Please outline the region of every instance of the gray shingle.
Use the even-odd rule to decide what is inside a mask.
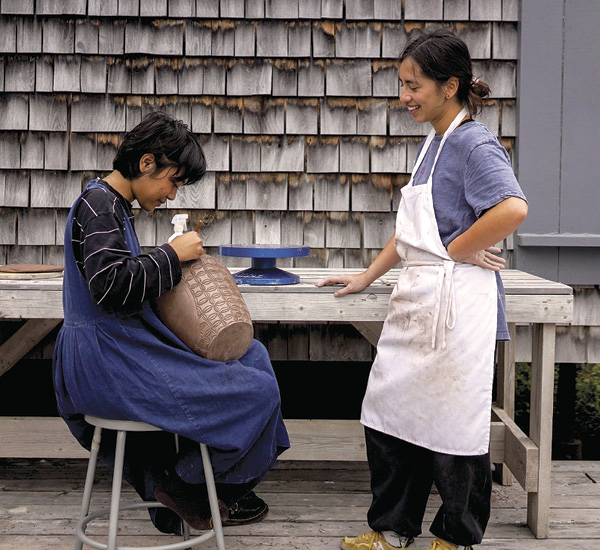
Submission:
[[[5,248],[6,258],[6,263],[43,263],[42,259],[43,255],[41,246],[12,246]]]
[[[196,0],[169,0],[168,4],[169,16],[173,18],[181,18],[196,17]]]
[[[195,21],[189,21],[186,25],[186,33],[185,37],[186,49],[186,55],[193,56],[210,56],[212,49],[212,34],[211,27]]]
[[[216,180],[214,172],[207,172],[199,182],[181,187],[176,196],[175,200],[167,202],[167,209],[183,208],[198,209],[205,209],[214,210],[216,206]]]
[[[505,21],[517,22],[519,18],[519,0],[503,0],[502,5],[502,19]]]
[[[147,22],[143,20],[136,23],[132,22],[125,27],[125,53],[142,53],[158,55],[183,55],[183,22],[168,21],[154,22]]]
[[[388,173],[405,173],[407,169],[406,155],[407,157],[406,142],[403,138],[387,138],[373,137],[371,140],[371,171],[373,174]]]
[[[306,142],[307,148],[307,173],[335,173],[339,172],[339,138],[329,137],[331,138],[308,137]],[[318,209],[315,204],[315,209]]]
[[[132,88],[131,69],[123,58],[109,58],[107,70],[108,72],[108,93],[113,94],[126,94],[131,93]]]
[[[28,98],[26,95],[12,94],[0,94],[0,130],[28,130]]]
[[[32,19],[26,18],[19,18],[17,21],[17,46],[16,51],[19,53],[38,53],[42,51],[42,26],[40,21],[37,17]]]
[[[30,175],[28,171],[5,171],[4,192],[4,198],[3,202],[4,206],[13,207],[29,207],[30,181]],[[3,223],[5,218],[3,215]],[[0,225],[1,227],[4,223]]]
[[[277,21],[262,21],[257,23],[256,32],[257,40],[256,53],[258,57],[287,57],[288,53],[288,34],[285,22]]]
[[[24,169],[44,169],[44,155],[45,133],[28,132],[23,135],[21,142],[21,167]]]
[[[176,95],[178,92],[178,74],[181,61],[176,59],[168,59],[163,58],[155,60],[155,68],[156,72],[155,77],[155,86],[157,95]]]
[[[223,60],[205,60],[203,87],[204,94],[209,95],[225,95],[226,87],[226,62]]]
[[[32,58],[19,56],[5,58],[6,63],[5,67],[4,84],[4,88],[6,92],[30,92],[34,91],[35,83],[35,66]]]
[[[468,24],[460,23],[456,25],[455,32],[458,36],[464,40],[468,47],[472,59],[489,59],[491,56],[491,44],[492,40],[491,29],[491,24],[487,23],[480,24],[472,22]]]
[[[37,58],[35,63],[36,77],[36,92],[52,92],[53,84],[53,59],[48,56],[42,56]]]
[[[299,2],[299,8],[298,17],[301,19],[321,19],[321,0],[303,0]]]
[[[246,191],[248,175],[231,174],[225,173],[220,175],[218,182],[218,208],[221,210],[246,210]]]
[[[490,62],[486,63],[478,62],[473,62],[473,76],[488,83],[491,89],[490,98],[512,98],[516,97],[516,67],[515,63],[509,62]]]
[[[304,215],[304,245],[311,247],[311,255],[314,255],[314,248],[323,248],[325,245],[325,218],[324,214],[318,213],[313,213],[309,212]]]
[[[443,0],[404,0],[405,18],[407,20],[443,20]]]
[[[179,95],[199,95],[203,94],[204,65],[201,60],[191,59],[186,59],[183,63],[181,70],[178,75],[179,84],[178,91]]]
[[[113,160],[117,153],[119,142],[119,138],[118,134],[97,134],[97,169],[103,171],[111,171]]]
[[[36,15],[86,15],[86,0],[64,0],[60,2],[42,1],[43,2],[38,1],[35,10]]]
[[[312,42],[313,56],[316,58],[320,58],[335,57],[335,27],[333,22],[313,22],[312,29]]]
[[[324,95],[325,81],[324,63],[319,61],[299,61],[298,66],[298,96],[303,97],[321,97]]]
[[[516,106],[514,100],[507,100],[502,102],[501,113],[501,133],[502,137],[516,137]]]
[[[2,0],[1,10],[3,14],[34,14],[34,0]]]
[[[358,111],[358,116],[357,133],[361,135],[387,135],[387,104],[386,100],[367,99],[361,100],[357,103]]]
[[[281,245],[303,245],[303,213],[294,213],[284,212],[281,216]]]
[[[335,34],[335,49],[336,57],[341,58],[355,58],[357,53],[356,42],[356,24],[352,23],[342,23]]]
[[[401,2],[397,0],[374,0],[374,18],[383,21],[400,21],[402,18]]]
[[[500,119],[500,111],[498,101],[486,101],[481,112],[476,117],[479,121],[483,122],[490,132],[495,135],[499,135]]]
[[[316,99],[308,99],[306,100],[288,100],[286,107],[286,127],[285,129],[287,134],[310,135],[316,135],[318,132],[318,105]]]
[[[326,234],[326,246],[329,248],[360,248],[361,236],[360,218],[357,216],[351,216],[344,212],[338,213],[331,213],[327,215]]]
[[[123,21],[119,21],[101,20],[99,28],[99,54],[104,55],[121,55],[124,53],[125,31],[125,25]]]
[[[399,83],[398,68],[396,62],[373,62],[373,97],[399,97]]]
[[[43,52],[53,54],[70,54],[74,53],[74,30],[75,28],[73,20],[66,20],[57,18],[43,20]]]
[[[245,0],[245,14],[247,19],[261,19],[265,17],[265,11],[264,0]]]
[[[279,244],[281,241],[281,227],[280,212],[257,212],[255,216],[255,234],[256,242],[260,244]]]
[[[310,57],[311,51],[311,35],[312,27],[309,22],[295,22],[295,21],[288,24],[288,55],[291,57]]]
[[[69,133],[63,132],[48,132],[45,137],[45,155],[44,170],[68,170]]]
[[[253,61],[238,61],[229,68],[227,72],[227,94],[231,96],[270,95],[272,87],[272,65],[268,62],[261,60]]]
[[[219,21],[212,24],[211,46],[212,56],[223,56],[232,57],[234,54],[234,50],[235,28],[230,21]]]
[[[280,135],[284,133],[284,101],[279,99],[271,99],[261,97],[257,98],[248,98],[244,99],[244,117],[243,132],[246,134],[265,134],[269,135],[276,134]]]
[[[196,16],[199,18],[219,18],[219,0],[196,0]]]
[[[369,173],[369,145],[367,137],[354,137],[352,138],[342,138],[340,145],[340,172],[354,174],[360,174]]]
[[[29,129],[33,131],[68,131],[67,112],[67,98],[58,94],[52,95],[43,95],[37,94],[30,97],[29,108]]]
[[[261,143],[261,172],[303,172],[304,168],[304,138],[298,137],[281,136],[278,138],[272,138]]]
[[[414,166],[419,148],[422,142],[422,138],[406,138],[407,154],[407,172],[410,173]],[[395,202],[395,206],[397,207],[397,203]]]
[[[246,191],[247,191],[246,206],[247,209],[259,211],[285,211],[287,208],[287,176],[283,174],[279,175],[267,175],[262,174],[248,177]]]
[[[448,21],[469,21],[469,0],[444,0],[444,19]]]
[[[351,193],[352,199],[352,210],[355,212],[391,212],[391,185],[387,186],[381,184],[389,183],[389,178],[357,176],[353,176]],[[388,233],[386,241],[391,237],[392,233]],[[380,186],[373,185],[375,180]]]
[[[153,60],[144,57],[130,60],[129,64],[131,68],[132,86],[132,93],[137,94],[154,94],[154,65]]]
[[[384,23],[382,33],[382,58],[398,59],[404,48],[407,42],[407,33],[402,26]]]
[[[232,137],[231,168],[232,172],[260,172],[260,142],[254,138],[244,138]]]
[[[206,97],[202,98],[196,98],[192,99],[191,110],[191,130],[195,133],[210,134],[212,130],[212,103],[210,98]]]
[[[255,24],[252,22],[241,22],[237,24],[234,33],[234,53],[235,57],[254,57],[256,48],[255,47],[256,43],[255,38]]]
[[[244,8],[245,0],[220,0],[220,17],[223,19],[227,19],[244,18]]]
[[[53,92],[80,92],[80,66],[81,60],[80,56],[54,56],[54,71]]]
[[[343,9],[344,7],[343,0],[321,0],[321,17],[324,19],[343,19]]]
[[[493,23],[493,59],[512,60],[516,60],[518,56],[518,32],[516,24],[510,23]]]
[[[191,106],[188,97],[153,98],[147,96],[142,104],[144,116],[146,113],[144,109],[146,103],[151,110],[163,110],[172,117],[177,120],[180,120],[189,127],[191,124]],[[150,102],[154,99],[153,103]]]
[[[125,106],[123,102],[113,98],[104,96],[77,96],[73,98],[71,109],[71,130],[74,132],[125,132]]]
[[[242,116],[243,107],[242,100],[235,98],[215,98],[214,103],[214,132],[226,134],[238,134],[242,133],[243,123],[243,114]]]
[[[314,176],[303,173],[298,174],[290,174],[289,178],[288,201],[288,209],[291,211],[311,211],[313,208],[313,198]]]
[[[142,100],[141,96],[129,96],[126,100],[126,131],[132,130],[142,119]]]
[[[299,18],[299,3],[301,3],[305,0],[265,0],[265,13],[267,18],[276,19],[283,19],[294,20]]]
[[[31,171],[31,207],[44,209],[55,208],[69,208],[77,198],[81,192],[81,182],[78,174],[59,172],[44,170],[44,171]],[[44,210],[50,214],[51,222],[51,229],[49,232],[52,238],[41,242],[34,242],[22,243],[19,237],[19,244],[55,244],[54,221],[54,211]],[[44,231],[48,230],[44,224],[43,228],[34,224],[23,221],[25,226],[36,227],[36,230]],[[29,210],[28,214],[36,213],[36,210]]]
[[[416,123],[405,107],[398,101],[389,104],[389,136],[424,136],[429,132],[430,126],[426,124],[422,124]]]
[[[346,20],[350,21],[351,20],[363,21],[372,20],[374,17],[374,0],[346,0]]]
[[[355,100],[341,100],[329,99],[327,100],[321,100],[320,105],[321,119],[320,126],[322,135],[355,135],[357,131],[357,112]]]
[[[96,134],[87,134],[71,133],[71,170],[76,171],[94,171],[98,169],[97,164],[97,149]]]
[[[16,244],[16,210],[5,210],[3,213],[3,222],[0,226],[0,245],[12,245]],[[6,202],[4,202],[6,194],[5,189],[4,174],[0,171],[0,206],[4,206]],[[2,264],[7,263],[6,259],[5,246],[0,246],[0,261]]]
[[[211,136],[199,136],[198,139],[201,145],[207,161],[207,169],[211,171],[222,172],[222,171],[229,172],[229,160],[230,156],[229,139],[228,137],[221,137],[214,134],[209,135]]]
[[[471,2],[470,11],[470,17],[471,21],[498,21],[502,20],[502,0],[480,0],[476,2]]]
[[[357,24],[356,37],[356,49],[357,57],[362,58],[379,58],[381,55],[381,31],[382,27],[380,23],[372,23],[368,24],[362,23]]]
[[[273,70],[273,84],[272,95],[275,97],[293,97],[297,95],[298,91],[298,83],[297,62],[289,60],[275,60]]]
[[[140,17],[153,17],[158,18],[167,16],[167,9],[168,0],[143,0],[140,4]]]
[[[4,72],[5,68],[4,63],[4,58],[0,58],[0,92],[4,92]]]
[[[118,15],[118,0],[88,0],[88,16],[113,16]]]
[[[328,96],[340,96],[361,97],[370,96],[372,92],[372,79],[371,62],[367,60],[360,61],[347,61],[343,62],[335,61],[327,61],[327,75],[326,92]]]
[[[19,169],[21,166],[21,153],[18,133],[14,132],[0,132],[0,169]]]
[[[140,0],[118,0],[118,16],[127,16],[136,17],[140,15]]]
[[[17,46],[16,20],[12,17],[0,16],[0,52],[7,53],[15,53]]]
[[[98,54],[99,50],[99,26],[88,19],[77,21],[75,29],[75,53],[88,54]]]
[[[395,231],[395,213],[381,214],[365,213],[363,217],[363,243],[365,249],[383,249]]]

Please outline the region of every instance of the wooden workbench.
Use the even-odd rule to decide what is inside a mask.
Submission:
[[[548,536],[552,431],[555,325],[571,323],[573,313],[573,300],[571,287],[514,270],[501,272],[507,295],[507,319],[513,332],[516,323],[533,324],[532,355],[532,372],[529,437],[514,424],[514,352],[512,344],[504,344],[499,349],[497,402],[493,409],[491,454],[492,462],[507,467],[528,494],[528,524],[538,539]],[[297,268],[293,271],[301,276],[300,284],[281,286],[239,286],[253,319],[258,322],[351,322],[370,343],[376,344],[387,312],[387,305],[398,270],[391,271],[362,292],[335,299],[332,287],[317,288],[313,284],[329,275],[350,270]],[[58,324],[63,319],[61,279],[0,281],[0,319],[28,319],[27,323],[0,347],[0,375],[10,368]],[[286,421],[293,446],[281,458],[299,460],[365,460],[365,447],[361,427],[357,421],[298,420]],[[25,457],[70,458],[87,456],[67,430],[61,418],[3,417],[0,421],[0,457]],[[508,482],[511,476],[504,469],[503,478]]]

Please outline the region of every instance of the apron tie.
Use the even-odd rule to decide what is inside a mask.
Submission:
[[[403,267],[435,266],[439,267],[436,283],[435,296],[435,306],[433,314],[431,344],[432,349],[436,348],[437,329],[443,305],[443,316],[442,349],[446,349],[446,329],[454,329],[456,317],[454,294],[454,284],[453,273],[455,262],[451,260],[431,261],[402,261]],[[444,305],[442,302],[442,290],[445,294]]]

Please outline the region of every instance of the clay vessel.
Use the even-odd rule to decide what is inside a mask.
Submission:
[[[253,326],[249,312],[233,278],[226,267],[214,258],[205,254],[196,260],[182,264],[182,278],[179,284],[158,299],[158,307],[160,318],[167,327],[198,355],[216,361],[226,361],[238,359],[246,352],[252,341],[253,335]]]

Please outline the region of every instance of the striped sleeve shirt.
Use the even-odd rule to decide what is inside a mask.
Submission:
[[[92,297],[96,303],[110,310],[128,310],[137,308],[144,300],[154,299],[170,290],[181,280],[181,265],[175,252],[170,245],[164,244],[144,254],[133,256],[125,235],[125,217],[128,217],[133,227],[133,215],[130,203],[116,191],[103,181],[98,181],[106,187],[89,189],[82,197],[74,213],[72,229],[72,247],[77,265],[88,285]]]

